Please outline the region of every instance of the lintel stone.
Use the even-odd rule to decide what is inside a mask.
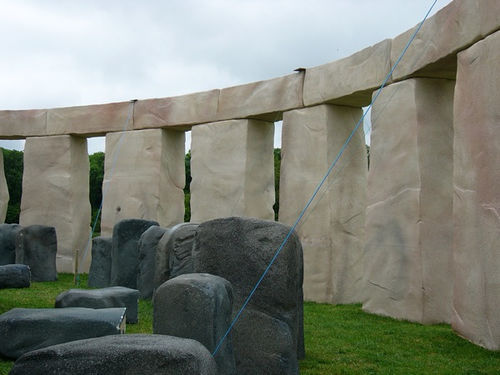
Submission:
[[[47,109],[35,109],[33,110],[8,110],[0,111],[0,134],[2,138],[10,138],[14,139],[19,138],[23,138],[27,136],[43,136],[47,135]]]

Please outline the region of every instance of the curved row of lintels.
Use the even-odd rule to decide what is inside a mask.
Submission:
[[[149,129],[169,127],[187,131],[191,126],[231,119],[252,118],[270,121],[279,121],[285,111],[326,103],[358,107],[367,106],[371,101],[371,95],[381,84],[417,26],[392,39],[387,39],[341,60],[310,68],[283,77],[236,86],[180,96],[136,101],[133,114],[127,130]],[[413,77],[423,77],[455,79],[456,71],[456,54],[460,51],[500,29],[500,0],[455,0],[426,21],[403,59],[394,71],[390,83]],[[128,115],[129,101],[108,104],[46,109],[0,111],[0,139],[22,139],[28,137],[61,135],[96,136],[112,132],[122,131]]]

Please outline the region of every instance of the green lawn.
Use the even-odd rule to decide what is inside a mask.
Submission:
[[[474,345],[456,336],[447,325],[425,326],[367,314],[362,311],[360,305],[343,305],[335,306],[311,303],[305,303],[304,311],[305,327],[306,357],[300,364],[301,375],[324,374],[465,374],[469,375],[490,374],[500,374],[500,352],[490,352]],[[29,289],[0,289],[0,314],[14,307],[53,307],[56,295],[61,292],[74,287],[72,275],[60,274],[58,282],[33,283]],[[140,301],[139,310],[139,324],[127,325],[127,333],[152,333],[152,304],[147,301]],[[0,375],[7,374],[13,362],[0,359]],[[82,287],[87,284],[84,276],[81,281]]]

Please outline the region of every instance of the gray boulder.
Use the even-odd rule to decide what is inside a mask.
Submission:
[[[14,375],[43,375],[47,374],[62,375],[79,375],[98,374],[115,375],[130,374],[153,375],[167,374],[171,375],[178,374],[217,375],[215,361],[204,346],[193,340],[161,335],[140,335],[131,335],[109,336],[72,342],[54,346],[28,353],[17,361],[9,374]]]
[[[137,278],[139,266],[139,258],[138,243],[141,236],[148,228],[155,225],[158,226],[158,222],[139,219],[126,219],[120,221],[114,226],[112,235],[111,276],[110,282],[111,286],[122,286],[134,289],[137,289]]]
[[[233,328],[233,342],[238,374],[262,373],[271,374],[296,374],[298,370],[297,359],[303,357],[303,324],[302,320],[303,296],[302,292],[303,270],[302,248],[297,235],[293,233],[246,307],[246,311]],[[234,217],[207,221],[198,226],[192,253],[194,272],[210,273],[227,279],[232,284],[234,295],[233,316],[237,313],[257,281],[264,271],[290,230],[288,226],[276,222]],[[262,331],[260,326],[277,327],[275,320],[281,321],[285,325],[279,325],[281,331],[288,327],[291,342],[290,347],[283,347],[280,341],[287,334],[283,332]],[[279,353],[263,353],[261,349],[267,347],[281,348]],[[279,372],[268,372],[275,368],[279,368]],[[241,333],[252,332],[251,336]],[[253,371],[242,370],[253,368]]]
[[[201,343],[212,353],[215,349],[220,339],[230,326],[233,300],[231,284],[226,280],[217,276],[206,274],[186,274],[168,280],[157,289],[154,298],[153,329],[154,333],[194,339]],[[236,374],[235,363],[231,339],[229,335],[219,349],[215,359],[220,375]]]
[[[57,238],[55,228],[50,226],[32,225],[20,229],[17,234],[16,239],[16,257],[15,262],[19,264],[25,264],[29,266],[31,270],[32,281],[53,281],[57,280],[56,262],[57,246]]]
[[[157,246],[159,242],[167,230],[166,228],[155,226],[151,226],[144,232],[140,238],[138,246],[139,248],[139,269],[137,279],[137,289],[139,290],[141,299],[151,299],[155,288],[154,283],[155,266]]]
[[[29,266],[21,264],[11,264],[7,265],[0,265],[0,289],[5,288],[22,288],[30,286],[31,278],[31,274]]]
[[[16,239],[17,234],[22,227],[17,224],[0,224],[0,265],[13,264],[15,263],[15,259]]]
[[[92,239],[92,259],[89,271],[88,280],[88,286],[98,288],[102,288],[110,286],[111,268],[111,261],[112,237],[96,237]]]
[[[71,289],[60,294],[56,297],[55,306],[56,308],[79,307],[83,307],[95,309],[99,309],[117,307],[126,307],[126,317],[127,323],[138,323],[138,305],[139,291],[137,290],[124,287],[109,287],[107,288],[87,290],[81,289]]]
[[[16,308],[0,315],[0,355],[15,359],[28,352],[53,345],[83,339],[123,333],[125,325],[125,308],[113,308],[96,310],[84,308],[48,309],[34,309]]]

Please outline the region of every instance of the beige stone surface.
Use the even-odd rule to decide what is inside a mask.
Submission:
[[[215,218],[233,216],[242,216],[273,220],[274,216],[272,207],[275,199],[274,186],[274,171],[273,150],[274,124],[257,120],[232,120],[197,126],[192,128],[191,159],[191,167],[192,181],[190,186],[191,192],[191,222],[201,222]]]
[[[268,121],[276,121],[281,119],[281,112],[291,109],[303,107],[302,95],[304,74],[302,73],[297,73],[269,80],[256,82],[222,89],[220,93],[219,103],[217,113],[217,119],[222,120],[252,117]]]
[[[52,137],[31,137],[26,140],[24,155],[23,190],[21,203],[20,224],[24,226],[40,224],[55,227],[58,245],[56,263],[58,272],[74,272],[74,257],[76,249],[82,255],[89,244],[90,228],[89,175],[89,163],[86,139],[70,136],[54,136]],[[88,272],[90,253],[90,248],[87,253],[87,258],[80,261],[80,272]]]
[[[2,148],[0,148],[0,223],[4,223],[6,216],[9,199],[9,194],[7,184],[5,177],[4,168],[3,155]]]
[[[398,80],[413,75],[415,71],[423,70],[416,75],[431,77],[454,78],[456,65],[454,56],[457,52],[466,48],[478,40],[492,33],[500,28],[500,2],[496,0],[455,0],[427,20],[422,27],[398,66],[393,73],[393,79]],[[411,29],[394,38],[392,44],[391,59],[393,64],[399,56],[417,27]],[[451,61],[444,59],[451,54]],[[443,59],[446,61],[431,65]]]
[[[137,218],[157,221],[161,226],[169,227],[184,221],[184,195],[183,190],[185,182],[184,157],[185,137],[183,132],[159,129],[151,129],[125,132],[111,133],[106,136],[106,146],[105,171],[103,185],[103,202],[101,226],[101,236],[111,236],[114,224],[122,219]]]
[[[365,291],[363,308],[370,312],[425,323],[449,322],[451,313],[452,287],[452,209],[453,193],[452,184],[453,162],[453,80],[412,79],[388,86],[380,95],[372,110],[371,158],[367,193],[365,262]]]
[[[458,69],[454,108],[454,155],[455,159],[454,178],[454,207],[453,211],[454,233],[454,286],[452,327],[461,335],[477,344],[493,350],[500,350],[500,159],[500,96],[498,90],[500,83],[500,31],[458,55]]]
[[[390,60],[391,40],[385,40],[362,50],[348,57],[330,63],[307,69],[305,74],[304,91],[304,104],[308,106],[328,102],[345,105],[356,106],[365,106],[370,104],[372,91],[380,86],[386,77],[390,70]]]
[[[174,97],[143,100],[137,101],[135,105],[134,116],[134,129],[139,129],[160,127],[164,127],[170,125],[187,125],[201,123],[211,122],[216,119],[216,115],[219,97],[219,89],[209,91]]]
[[[47,110],[43,109],[38,110],[8,110],[0,111],[0,137],[5,138],[22,138],[26,136],[43,136],[47,134]]]
[[[361,279],[363,274],[362,259],[364,236],[364,221],[367,163],[364,134],[361,126],[355,134],[324,186],[320,191],[297,228],[304,251],[304,295],[306,300],[333,303],[347,303],[360,302]],[[279,221],[289,225],[293,225],[351,132],[362,115],[362,109],[330,105],[323,105],[314,107],[290,111],[284,114],[282,140],[282,157],[280,177],[280,202]]]

